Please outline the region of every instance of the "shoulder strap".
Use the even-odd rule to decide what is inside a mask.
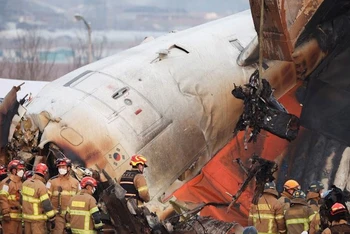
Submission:
[[[6,183],[8,186],[11,181],[10,177],[9,179],[7,179],[5,183]]]

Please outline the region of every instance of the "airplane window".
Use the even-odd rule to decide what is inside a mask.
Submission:
[[[129,88],[128,87],[124,87],[122,88],[112,95],[113,100],[114,99],[117,99],[122,96],[129,91]]]

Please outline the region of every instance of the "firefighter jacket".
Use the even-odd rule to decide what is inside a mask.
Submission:
[[[320,197],[319,193],[312,192],[308,192],[307,195],[307,199],[308,205],[312,208],[314,212],[319,212],[319,203]]]
[[[146,180],[142,173],[137,169],[133,169],[131,170],[127,170],[122,176],[120,180],[120,185],[127,191],[125,197],[127,198],[134,197],[139,201],[144,202],[148,202],[150,199],[150,197],[148,189]]]
[[[320,215],[319,213],[315,213],[315,215],[310,224],[309,234],[315,234],[320,230],[320,226],[321,222],[320,219]]]
[[[87,234],[92,233],[90,234],[96,233],[93,229],[102,229],[103,225],[101,221],[101,215],[97,207],[95,198],[91,195],[89,193],[86,189],[82,189],[78,194],[71,198],[68,205],[67,209],[66,220],[66,227],[71,229],[73,233],[82,233]]]
[[[23,212],[23,217],[24,221],[29,222],[45,221],[55,216],[55,212],[54,211],[48,195],[47,190],[44,183],[45,179],[41,176],[36,173],[33,177],[25,181],[22,186],[22,196],[23,202],[22,206]]]
[[[340,233],[350,233],[350,225],[348,224],[347,224],[346,220],[341,220],[338,222],[332,222],[331,226],[330,227],[325,229],[322,233],[323,234]]]
[[[290,206],[290,202],[293,197],[293,196],[286,191],[283,191],[281,194],[280,198],[278,200],[284,204],[284,213]]]
[[[21,207],[20,201],[21,199],[21,192],[22,184],[21,179],[18,175],[9,174],[9,176],[0,182],[0,204],[3,216],[5,214],[9,214],[11,218],[12,219],[16,220],[20,220],[22,216],[21,213],[22,212]]]
[[[278,198],[278,192],[274,189],[265,189],[263,195],[260,197],[257,205],[252,205],[250,212],[249,211],[248,225],[256,227],[259,233],[271,233],[275,234],[280,233],[286,233],[286,227],[285,225],[283,205],[282,203],[278,201],[277,196]]]
[[[72,197],[78,193],[80,189],[79,181],[74,178],[68,173],[65,175],[60,175],[53,177],[47,182],[46,187],[47,187],[49,196],[53,206],[57,214],[61,215],[63,217],[65,216],[68,203]]]
[[[290,201],[292,202],[291,203],[290,208],[287,209],[285,213],[285,220],[288,232],[286,233],[291,234],[299,234],[304,231],[309,231],[310,223],[313,218],[315,214],[311,208],[307,205],[307,201],[305,199],[299,198],[295,198]]]

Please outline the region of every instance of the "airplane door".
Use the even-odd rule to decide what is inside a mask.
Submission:
[[[70,87],[81,91],[87,94],[84,99],[84,101],[95,108],[96,110],[107,118],[109,123],[113,121],[117,118],[122,118],[135,132],[138,135],[145,133],[151,127],[163,117],[153,106],[148,100],[135,90],[124,83],[121,80],[99,72],[92,72],[83,76],[79,79],[70,84]]]

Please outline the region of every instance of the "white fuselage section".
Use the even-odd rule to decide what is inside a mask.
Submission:
[[[43,133],[40,146],[53,142],[63,149],[66,155],[75,161],[90,167],[97,165],[105,169],[113,178],[118,178],[129,167],[129,158],[136,153],[142,154],[150,161],[146,173],[152,197],[160,195],[187,170],[186,180],[190,178],[232,138],[233,130],[242,110],[242,102],[234,98],[231,93],[234,86],[246,83],[254,67],[240,67],[236,61],[241,51],[256,35],[250,12],[246,11],[235,15],[190,29],[160,37],[115,55],[78,69],[60,78],[46,86],[29,105],[27,115],[30,116]],[[43,112],[50,121],[47,125],[38,115]]]

